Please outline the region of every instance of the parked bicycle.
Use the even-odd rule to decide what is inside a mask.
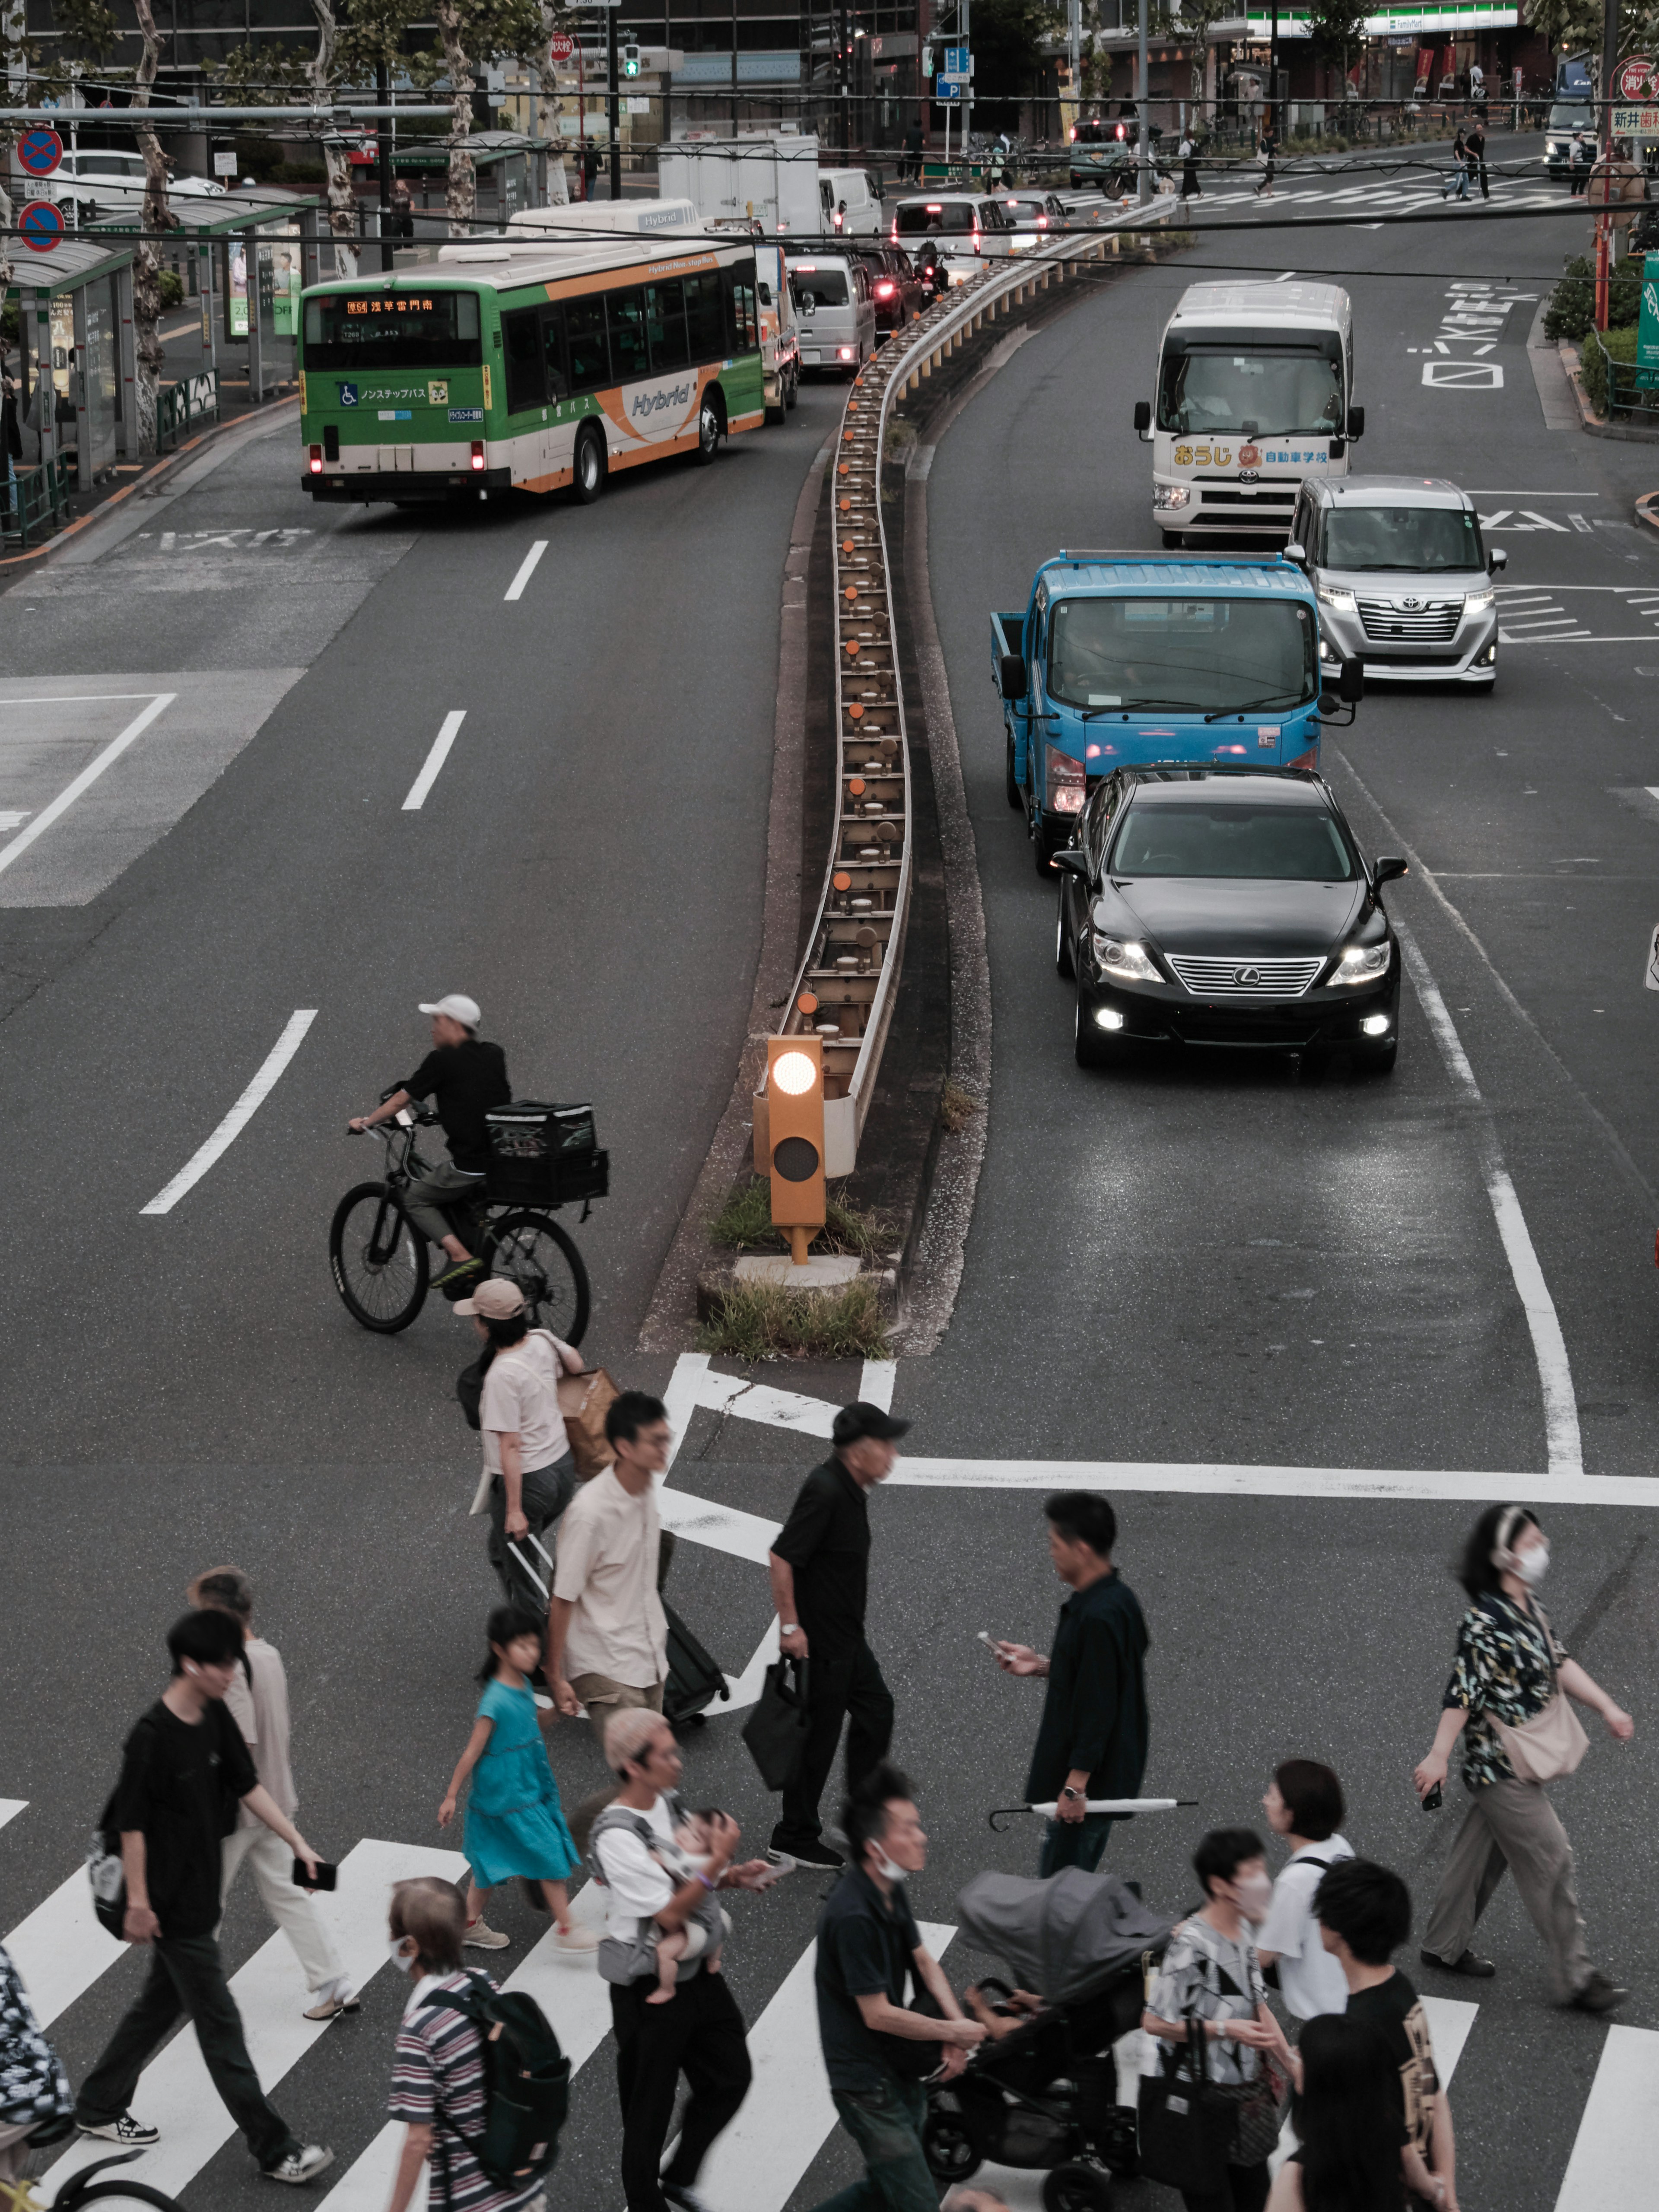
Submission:
[[[545,1328],[572,1346],[580,1345],[590,1316],[590,1289],[586,1270],[574,1242],[550,1212],[580,1199],[585,1222],[592,1200],[608,1190],[608,1155],[594,1147],[590,1109],[545,1107],[529,1102],[495,1112],[487,1119],[504,1124],[500,1140],[509,1156],[498,1159],[486,1181],[483,1195],[441,1208],[455,1235],[483,1261],[485,1273],[516,1282],[523,1294],[532,1327]],[[405,1193],[434,1166],[417,1151],[416,1129],[438,1123],[434,1111],[410,1103],[372,1131],[386,1144],[386,1175],[349,1189],[336,1208],[330,1232],[330,1262],[336,1287],[351,1316],[371,1332],[391,1334],[409,1327],[422,1310],[429,1284],[429,1248],[406,1210]]]

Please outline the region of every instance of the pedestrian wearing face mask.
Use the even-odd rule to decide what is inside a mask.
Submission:
[[[1629,1993],[1589,1964],[1575,1890],[1572,1847],[1547,1795],[1547,1781],[1575,1770],[1589,1741],[1566,1700],[1571,1698],[1599,1712],[1610,1735],[1624,1742],[1634,1734],[1634,1721],[1566,1654],[1535,1596],[1549,1565],[1550,1547],[1533,1512],[1512,1504],[1490,1507],[1474,1525],[1458,1573],[1471,1603],[1461,1623],[1457,1651],[1433,1747],[1414,1772],[1419,1799],[1438,1790],[1447,1774],[1452,1747],[1462,1739],[1462,1778],[1471,1801],[1436,1896],[1421,1954],[1425,1964],[1465,1976],[1489,1978],[1497,1969],[1469,1948],[1475,1926],[1508,1867],[1549,1954],[1554,2002],[1594,2014],[1611,2011]]]

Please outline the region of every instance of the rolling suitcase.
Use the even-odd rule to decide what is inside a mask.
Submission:
[[[730,1690],[724,1673],[673,1609],[663,1601],[667,1623],[667,1675],[664,1693],[664,1714],[673,1728],[700,1721],[707,1707],[716,1698],[729,1700]]]

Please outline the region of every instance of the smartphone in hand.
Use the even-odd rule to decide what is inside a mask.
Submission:
[[[1425,1812],[1432,1812],[1441,1808],[1443,1802],[1443,1785],[1437,1781],[1420,1799],[1420,1808]]]
[[[337,1866],[332,1863],[317,1861],[314,1881],[308,1873],[305,1863],[295,1856],[293,1862],[292,1881],[296,1887],[312,1892],[335,1892],[337,1887]]]

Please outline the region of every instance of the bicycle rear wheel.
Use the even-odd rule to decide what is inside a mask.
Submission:
[[[79,2208],[99,2202],[110,2208],[112,2212],[119,2212],[119,2208],[140,2206],[159,2209],[159,2212],[183,2212],[176,2198],[139,2181],[114,2179],[95,2183],[81,2194],[59,2199],[72,2212],[79,2212]]]
[[[483,1249],[489,1273],[514,1280],[523,1292],[533,1327],[547,1328],[574,1347],[580,1345],[588,1322],[590,1306],[589,1282],[580,1255],[570,1237],[549,1217],[532,1212],[514,1212],[494,1223]]]
[[[368,1182],[349,1190],[336,1209],[330,1233],[330,1263],[335,1285],[349,1312],[362,1326],[375,1333],[392,1334],[406,1328],[420,1311],[428,1289],[428,1265],[426,1241],[414,1228],[394,1192],[385,1182]]]

